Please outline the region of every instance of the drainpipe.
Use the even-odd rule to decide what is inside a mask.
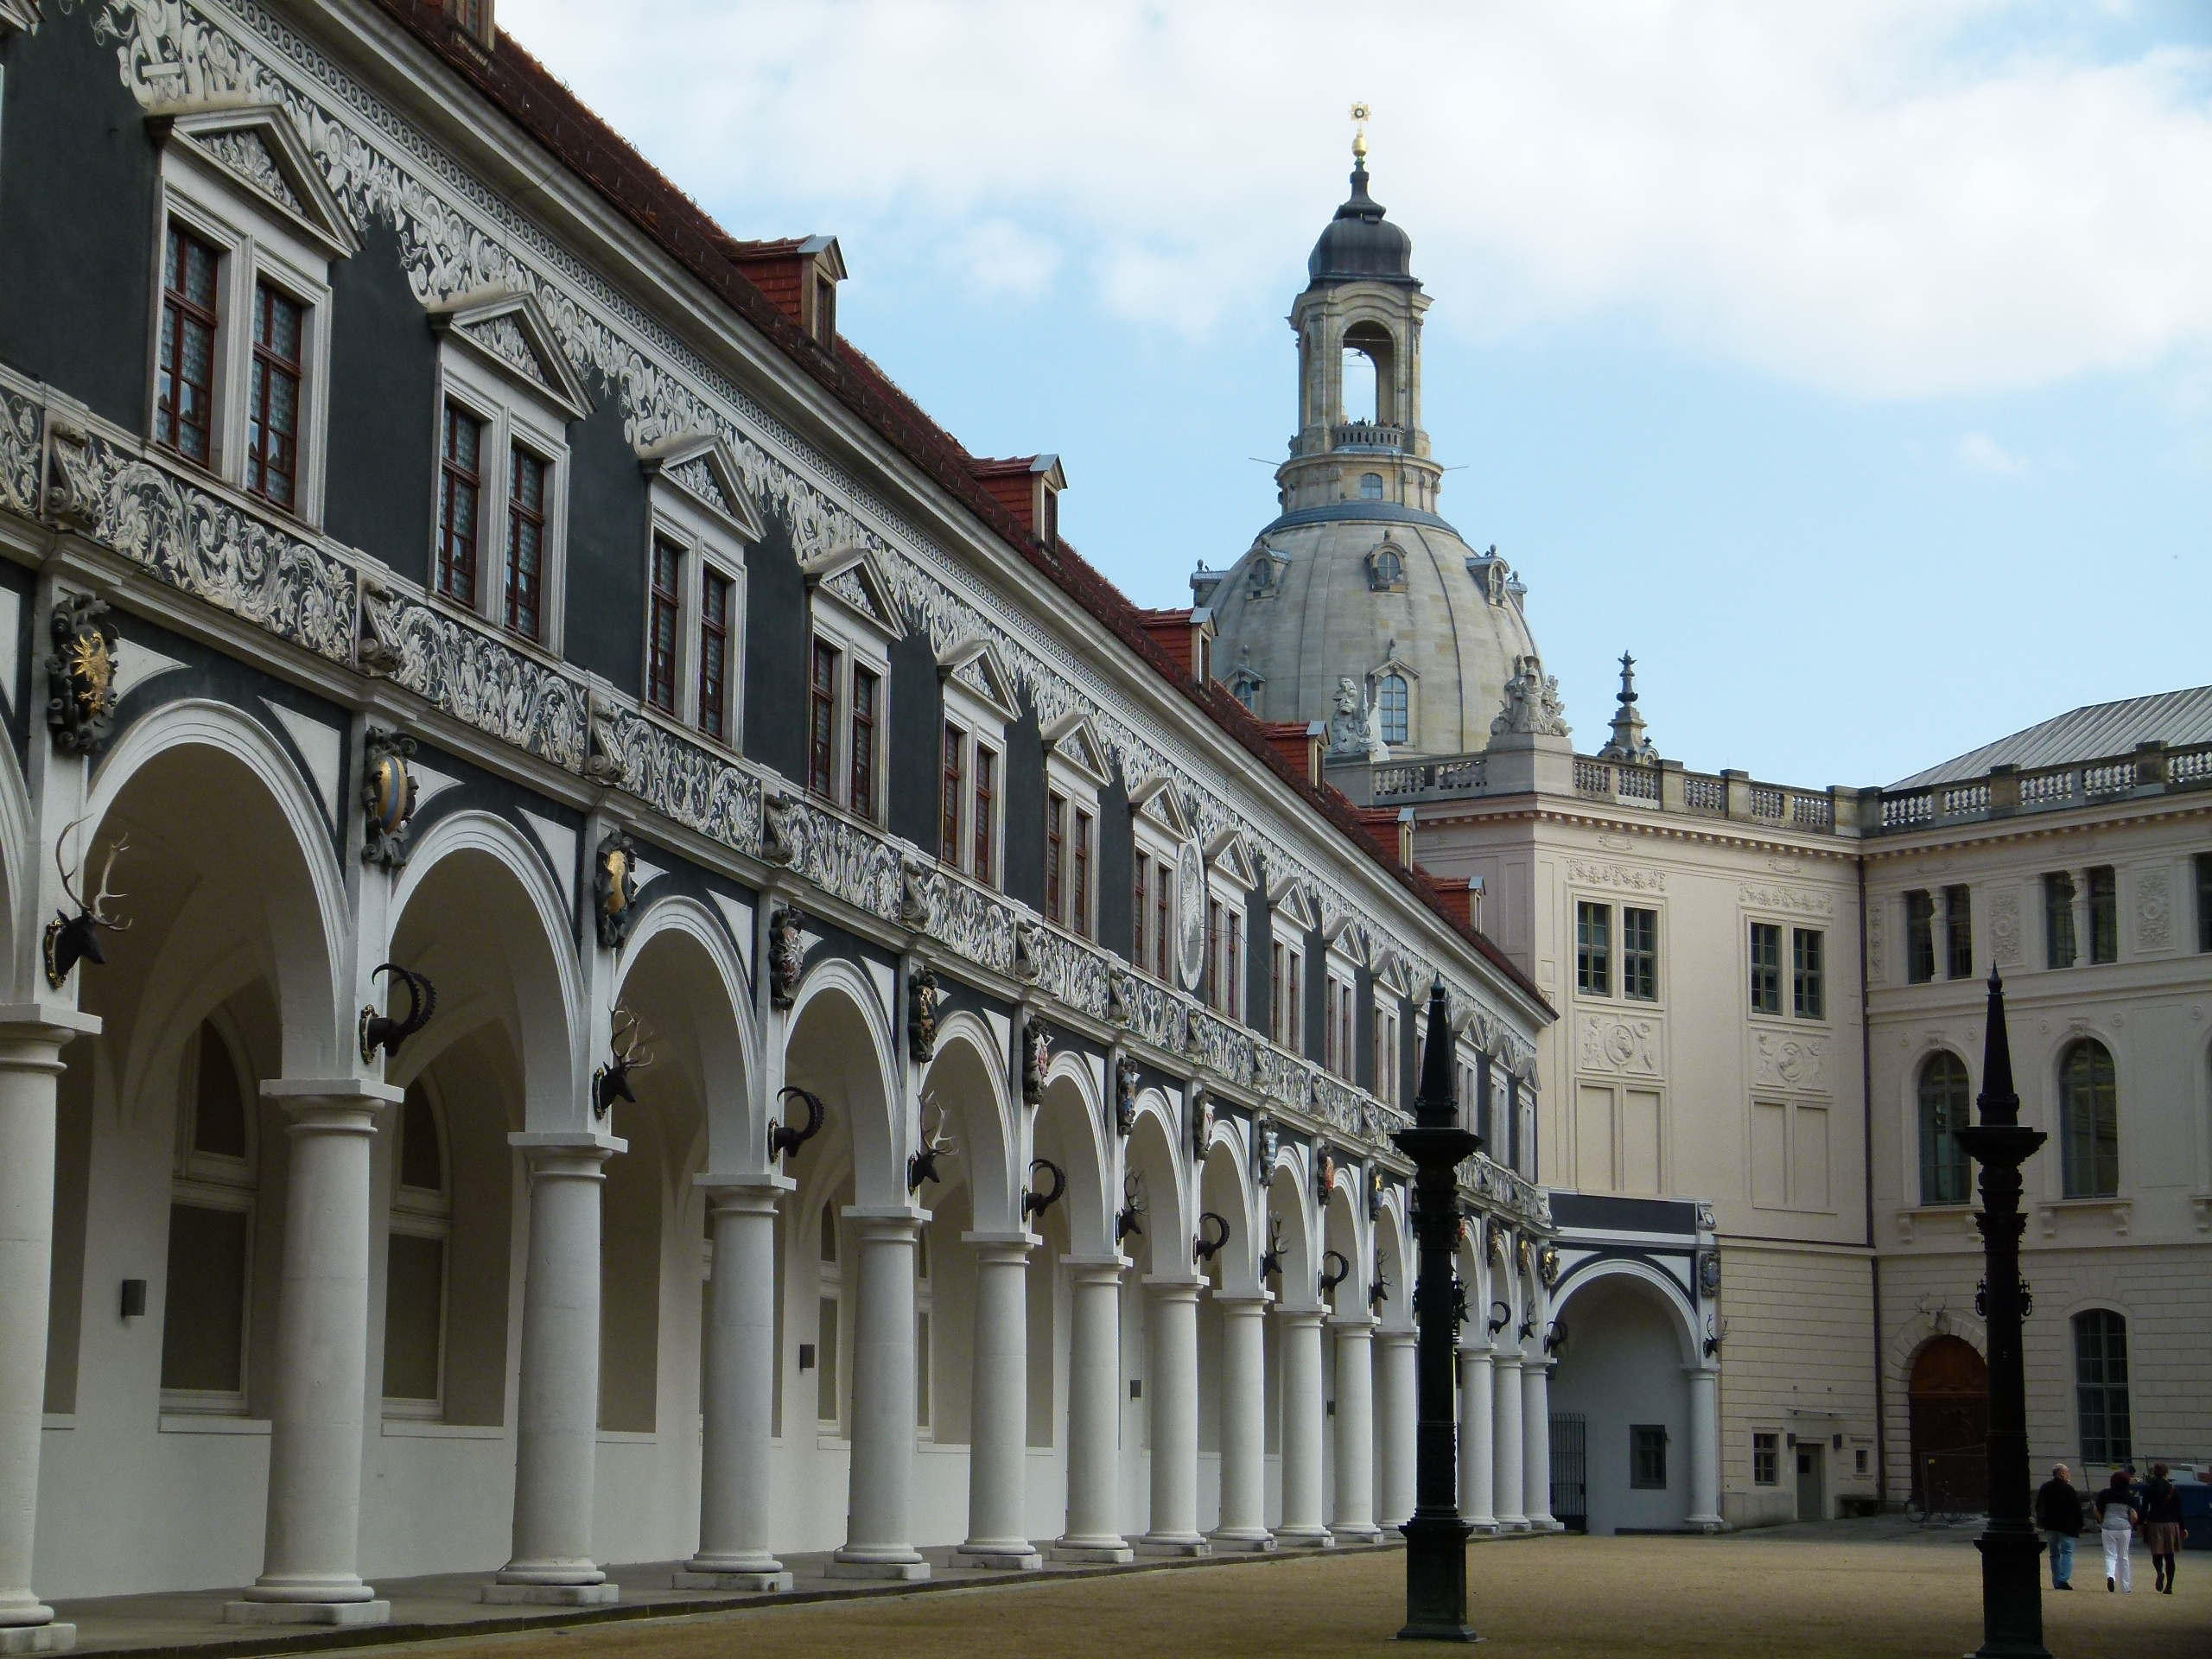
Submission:
[[[1879,1260],[1875,1249],[1872,1156],[1872,1116],[1871,1012],[1868,1001],[1867,929],[1868,903],[1865,856],[1857,859],[1859,943],[1859,982],[1861,999],[1862,1123],[1862,1185],[1865,1206],[1865,1232],[1869,1252],[1875,1395],[1877,1502],[1886,1511],[1888,1497],[1886,1418]]]

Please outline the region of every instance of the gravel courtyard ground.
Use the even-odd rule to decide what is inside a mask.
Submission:
[[[1490,1654],[1584,1657],[1625,1655],[1864,1659],[1967,1654],[1980,1641],[1980,1563],[1967,1527],[1924,1534],[1892,1521],[1827,1523],[1713,1539],[1553,1537],[1478,1546],[1470,1552],[1474,1623]],[[1183,1569],[1025,1587],[957,1591],[432,1643],[414,1650],[504,1659],[819,1659],[846,1655],[921,1659],[1195,1659],[1195,1656],[1406,1655],[1389,1637],[1402,1618],[1404,1555],[1393,1551]],[[2174,1598],[2152,1594],[2148,1558],[2143,1558],[2133,1596],[2107,1594],[2088,1557],[2074,1594],[2044,1594],[2047,1643],[2060,1659],[2206,1659],[2212,1655],[2212,1555],[2183,1554],[2189,1574]]]

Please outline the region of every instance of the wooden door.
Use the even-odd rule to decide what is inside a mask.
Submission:
[[[1963,1514],[1981,1513],[1986,1507],[1987,1370],[1982,1357],[1968,1344],[1955,1336],[1938,1336],[1927,1344],[1916,1356],[1909,1385],[1910,1427],[1913,1469],[1911,1489],[1919,1492],[1930,1509]]]

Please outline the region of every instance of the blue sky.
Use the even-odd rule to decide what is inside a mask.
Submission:
[[[1414,238],[1414,269],[1435,299],[1425,348],[1426,424],[1449,474],[1442,509],[1474,545],[1496,543],[1529,583],[1531,622],[1580,740],[1601,741],[1620,651],[1633,650],[1653,736],[1669,757],[1803,785],[1884,783],[2073,705],[2212,682],[2212,3],[1864,0],[1830,8],[1634,1],[1394,8],[1387,42],[1350,35],[1342,6],[1294,3],[1083,4],[501,0],[500,22],[739,236],[836,232],[851,271],[841,327],[976,454],[1060,453],[1069,472],[1065,533],[1141,604],[1186,604],[1192,566],[1229,564],[1274,513],[1271,474],[1295,417],[1289,309],[1312,242],[1344,193],[1350,102],[1371,101],[1374,193]]]

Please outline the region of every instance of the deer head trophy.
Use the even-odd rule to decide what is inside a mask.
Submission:
[[[1535,1333],[1535,1312],[1534,1300],[1532,1297],[1526,1301],[1522,1318],[1516,1332],[1518,1338],[1524,1343],[1531,1339]]]
[[[1377,1274],[1368,1288],[1367,1300],[1371,1313],[1378,1313],[1388,1299],[1392,1285],[1386,1271],[1378,1265]]]
[[[112,844],[99,876],[98,891],[88,902],[80,894],[76,879],[66,863],[66,849],[71,835],[87,820],[81,818],[66,827],[56,843],[56,861],[64,891],[79,909],[74,917],[59,912],[44,933],[45,972],[50,986],[59,990],[79,961],[105,966],[105,957],[98,938],[99,931],[124,931],[131,925],[106,913],[108,900],[129,895],[112,893],[109,885],[116,857],[130,845],[127,835]]]
[[[938,1182],[942,1179],[938,1165],[938,1158],[957,1156],[957,1147],[955,1140],[946,1130],[946,1116],[932,1096],[925,1101],[921,1147],[909,1156],[907,1169],[907,1184],[910,1193],[917,1191],[924,1181]],[[928,1114],[935,1113],[935,1125],[932,1128]]]
[[[1136,1172],[1129,1172],[1124,1179],[1124,1205],[1115,1217],[1115,1236],[1117,1245],[1131,1236],[1143,1234],[1142,1220],[1149,1214],[1142,1175]]]
[[[653,1062],[650,1051],[645,1051],[645,1029],[639,1017],[619,1008],[614,1012],[610,1043],[611,1058],[595,1071],[593,1085],[594,1117],[605,1119],[617,1100],[636,1104],[630,1077],[633,1071],[645,1069]]]
[[[1032,1174],[1043,1171],[1050,1173],[1053,1184],[1049,1192],[1041,1192],[1033,1188],[1023,1192],[1022,1211],[1025,1222],[1030,1217],[1039,1216],[1064,1196],[1066,1186],[1065,1173],[1051,1160],[1039,1158],[1033,1160],[1029,1169]]]
[[[379,1049],[388,1058],[395,1056],[401,1043],[426,1027],[435,1012],[436,1002],[435,988],[425,976],[389,961],[372,970],[372,978],[389,973],[409,991],[410,1007],[406,1015],[397,1019],[377,1012],[372,1004],[364,1006],[359,1021],[359,1047],[364,1064],[372,1063]]]
[[[776,1122],[770,1127],[768,1136],[769,1157],[795,1158],[803,1146],[823,1128],[825,1119],[825,1109],[820,1097],[809,1091],[789,1084],[779,1090],[779,1103],[795,1096],[807,1110],[807,1121],[803,1128],[793,1128],[788,1122]]]
[[[1324,1269],[1319,1278],[1320,1292],[1325,1298],[1332,1294],[1351,1274],[1351,1262],[1343,1254],[1332,1249],[1324,1252]]]
[[[1281,1236],[1282,1224],[1279,1217],[1270,1216],[1268,1223],[1268,1246],[1261,1255],[1259,1264],[1260,1275],[1263,1280],[1279,1275],[1283,1267],[1284,1246]]]
[[[1224,1217],[1216,1212],[1207,1211],[1201,1215],[1199,1236],[1193,1243],[1194,1262],[1210,1262],[1228,1242],[1231,1232],[1230,1225]],[[1213,1230],[1209,1236],[1209,1223]]]
[[[1727,1333],[1726,1322],[1717,1322],[1717,1315],[1708,1315],[1705,1334],[1701,1344],[1702,1356],[1709,1360],[1720,1351]]]

